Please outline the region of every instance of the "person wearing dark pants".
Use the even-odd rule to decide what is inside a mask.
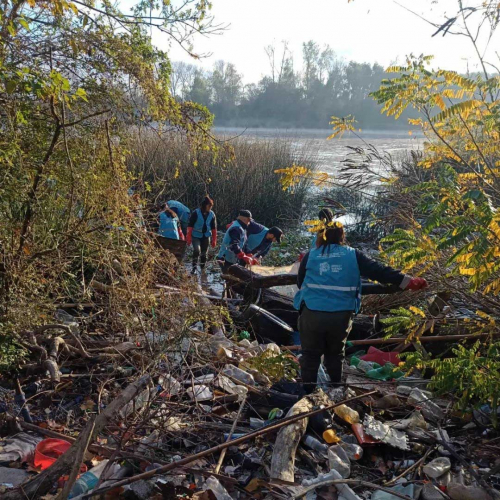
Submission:
[[[294,306],[300,313],[298,325],[302,349],[302,355],[300,360],[302,380],[307,393],[311,393],[316,387],[319,366],[323,355],[326,370],[333,384],[341,383],[345,342],[351,329],[353,316],[358,312],[361,304],[361,276],[383,283],[399,285],[402,289],[417,290],[428,286],[424,278],[413,278],[387,266],[381,264],[357,250],[345,245],[344,229],[340,223],[332,221],[331,226],[317,235],[316,246],[305,255],[301,262],[298,273],[297,284],[299,289],[294,299]]]
[[[214,249],[217,242],[217,226],[216,217],[212,209],[213,205],[213,201],[210,197],[206,196],[202,202],[200,207],[193,211],[189,220],[186,239],[188,245],[193,244],[192,272],[194,273],[199,259],[201,270],[206,266],[209,243]]]

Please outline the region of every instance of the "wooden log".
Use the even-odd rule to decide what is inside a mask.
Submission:
[[[309,418],[306,417],[280,429],[274,445],[270,473],[271,479],[277,479],[292,482],[294,482],[294,475],[295,457],[298,446],[307,428]],[[291,417],[297,415],[310,412],[314,406],[308,398],[303,398],[296,403],[287,413],[287,417]]]
[[[297,285],[297,274],[288,273],[265,276],[254,273],[250,270],[237,264],[235,264],[226,271],[226,275],[235,279],[237,283],[254,290],[259,289],[263,289],[279,286]],[[396,285],[385,285],[367,282],[362,282],[362,295],[371,295],[390,294],[403,291]]]

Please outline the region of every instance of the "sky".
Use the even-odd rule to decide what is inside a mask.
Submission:
[[[362,62],[378,63],[387,66],[396,62],[403,63],[407,54],[435,55],[434,66],[462,71],[477,70],[472,45],[461,36],[431,37],[436,29],[403,8],[398,3],[430,19],[442,20],[444,11],[454,15],[457,0],[375,0],[355,0],[349,3],[345,0],[213,0],[213,13],[216,23],[227,25],[227,29],[220,35],[198,36],[193,39],[196,54],[211,54],[198,63],[177,45],[170,43],[161,35],[155,37],[154,42],[161,48],[169,51],[172,60],[191,62],[209,68],[219,59],[234,63],[246,82],[255,82],[269,72],[269,63],[263,47],[273,43],[279,45],[282,40],[287,40],[294,56],[295,67],[300,68],[302,43],[312,39],[322,46],[329,44],[340,58]],[[493,56],[499,45],[497,36],[490,44],[490,52]],[[476,4],[479,0],[468,0]]]

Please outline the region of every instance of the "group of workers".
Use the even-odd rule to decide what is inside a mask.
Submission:
[[[166,238],[186,240],[187,245],[193,245],[192,270],[195,273],[199,260],[202,271],[206,265],[209,245],[214,249],[217,244],[217,223],[216,216],[212,209],[214,204],[213,200],[207,195],[201,203],[200,207],[191,212],[189,208],[177,200],[170,200],[166,202],[159,214],[158,229],[158,234]],[[252,219],[252,213],[247,210],[240,210],[237,219],[227,226],[227,231],[222,241],[221,247],[217,259],[224,272],[229,266],[237,263],[244,265],[257,265],[269,251],[273,242],[280,242],[284,232],[278,227],[268,228]]]
[[[300,360],[302,381],[306,392],[311,392],[315,389],[322,355],[326,370],[333,384],[341,383],[345,343],[351,329],[354,315],[359,311],[361,304],[361,277],[387,284],[397,285],[403,290],[418,290],[427,286],[425,278],[412,277],[372,259],[362,252],[346,245],[344,229],[341,223],[335,221],[330,209],[321,209],[319,219],[323,221],[324,228],[314,235],[310,250],[302,256],[298,273],[297,285],[299,289],[294,298],[294,306],[299,312],[298,328],[300,335],[302,354]],[[193,271],[197,265],[199,257],[201,268],[205,266],[209,244],[214,248],[217,242],[216,217],[212,210],[213,200],[207,196],[198,208],[191,213],[187,207],[178,201],[170,200],[160,214],[159,235],[176,239],[186,239],[187,243],[193,245]],[[269,251],[273,242],[280,242],[284,232],[278,227],[268,228],[254,221],[249,210],[240,210],[236,220],[229,224],[221,244],[217,259],[224,273],[232,264],[257,265]]]

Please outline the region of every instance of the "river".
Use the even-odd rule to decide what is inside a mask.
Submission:
[[[389,153],[394,156],[398,156],[408,150],[418,150],[423,148],[423,137],[415,135],[410,136],[406,131],[379,131],[367,130],[359,133],[360,139],[351,134],[346,134],[341,138],[326,140],[331,133],[329,129],[294,129],[234,128],[216,127],[214,130],[217,136],[226,140],[238,137],[243,137],[263,141],[278,138],[291,141],[297,151],[315,160],[318,166],[318,170],[334,175],[341,163],[351,151],[348,147],[362,147],[368,144],[375,146],[379,151]]]

